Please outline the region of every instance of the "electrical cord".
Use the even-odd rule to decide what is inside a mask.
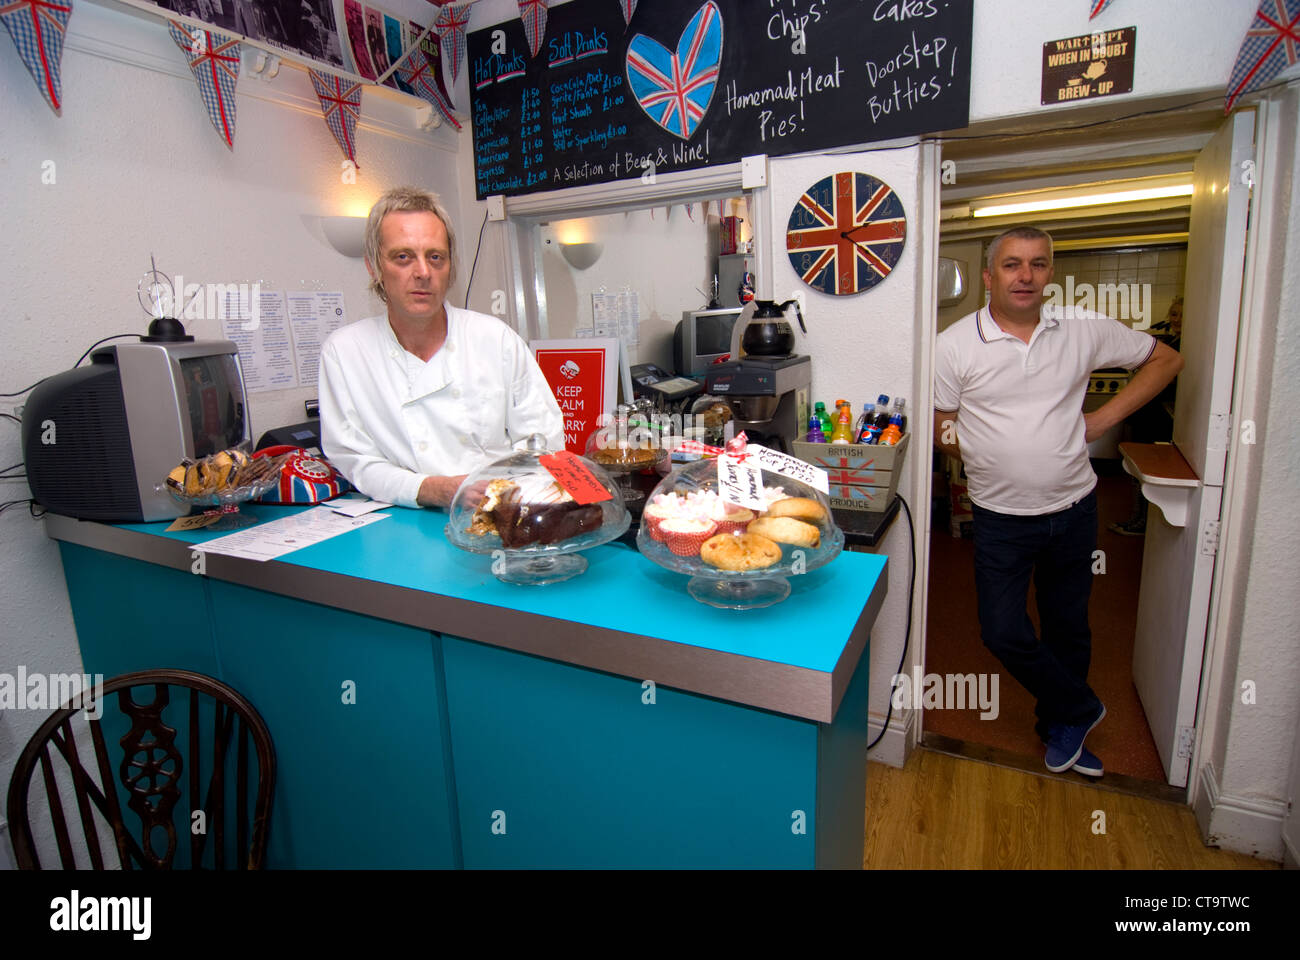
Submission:
[[[915,525],[908,503],[904,497],[898,495],[899,500],[907,515],[909,530],[909,543],[911,547],[911,568],[907,609],[907,616],[903,650],[895,675],[902,673],[909,646],[916,577],[917,562],[915,540]],[[888,725],[892,716],[893,702],[892,685],[885,719],[880,732],[867,748],[868,752],[881,740],[888,729]]]
[[[480,254],[483,235],[488,218],[488,213],[486,211],[481,225],[475,254],[469,278],[467,282],[465,298],[465,309],[468,309],[470,292]]]
[[[79,366],[96,347],[111,340],[134,337],[138,339],[140,334],[125,333],[110,336],[97,341],[86,350],[74,365],[74,369]],[[20,396],[30,391],[51,377],[47,376],[42,378],[28,387],[13,393],[0,393],[0,398],[11,398]]]
[[[30,512],[33,518],[39,518],[44,515],[46,511],[42,508],[40,515],[35,512],[36,502],[33,498],[22,498],[24,499],[13,500],[0,503],[0,514],[2,514],[11,507],[21,504],[28,504]]]

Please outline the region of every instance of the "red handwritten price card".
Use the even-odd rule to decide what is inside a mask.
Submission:
[[[611,492],[600,483],[587,467],[581,458],[567,451],[562,451],[555,454],[545,454],[539,457],[539,461],[555,480],[578,504],[585,505],[602,502],[613,498]]]

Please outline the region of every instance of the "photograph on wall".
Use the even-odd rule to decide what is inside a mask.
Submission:
[[[364,9],[358,0],[344,0],[345,16],[348,39],[354,65],[354,72],[368,80],[375,80],[377,76],[367,48]]]
[[[382,76],[391,66],[387,48],[387,41],[384,24],[384,13],[368,5],[365,9],[366,45],[371,57],[371,61],[377,76]],[[395,74],[385,81],[385,85],[396,87]]]
[[[451,104],[451,98],[447,90],[443,75],[441,57],[441,47],[438,35],[436,31],[431,30],[419,44],[421,51],[425,54],[440,94],[446,103]],[[408,42],[413,42],[424,33],[425,27],[412,20],[409,25],[409,37]]]
[[[412,38],[407,37],[402,20],[385,13],[384,20],[387,49],[390,64],[395,63],[401,58],[407,45]],[[397,87],[408,94],[413,92],[408,84],[402,81],[399,74],[395,73],[393,77]]]
[[[253,0],[150,0],[154,5],[177,14],[203,21],[220,30],[228,31],[320,62],[343,67],[341,48],[331,0],[270,0],[264,3]]]

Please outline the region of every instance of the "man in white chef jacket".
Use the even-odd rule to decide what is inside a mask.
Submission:
[[[387,314],[360,320],[333,333],[322,347],[319,374],[322,449],[327,458],[362,492],[375,499],[409,507],[447,506],[466,474],[503,457],[534,432],[545,436],[552,451],[564,449],[563,418],[552,392],[524,340],[497,318],[455,307],[445,301],[456,276],[456,245],[454,224],[435,194],[406,186],[389,191],[371,209],[366,231],[365,258],[373,292],[387,305]]]

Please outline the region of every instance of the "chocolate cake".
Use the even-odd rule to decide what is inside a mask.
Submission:
[[[518,480],[499,479],[492,481],[471,522],[470,532],[480,535],[496,533],[506,548],[522,547],[534,543],[549,545],[599,528],[604,520],[600,505],[580,505],[555,482],[544,478],[525,477]]]

